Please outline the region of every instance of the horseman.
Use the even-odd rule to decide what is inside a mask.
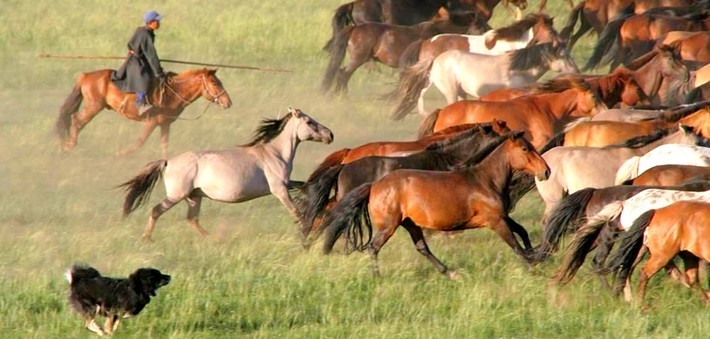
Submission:
[[[136,103],[139,115],[143,115],[153,107],[147,99],[151,85],[154,79],[158,79],[162,83],[165,79],[165,75],[161,66],[154,44],[155,35],[154,31],[160,28],[160,20],[164,17],[152,9],[144,14],[143,19],[145,26],[138,27],[127,45],[128,49],[128,55],[122,66],[112,75],[112,82],[124,92],[136,92]]]

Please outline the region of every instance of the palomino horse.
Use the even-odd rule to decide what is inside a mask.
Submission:
[[[531,247],[527,233],[524,228],[507,215],[507,191],[513,170],[520,170],[543,179],[547,177],[549,169],[537,152],[523,137],[523,132],[515,132],[499,142],[494,151],[478,164],[447,172],[407,170],[398,170],[371,184],[363,185],[350,193],[327,214],[323,223],[327,233],[323,251],[329,253],[340,236],[345,233],[349,250],[363,250],[368,246],[372,256],[374,267],[377,273],[377,254],[400,225],[408,231],[418,251],[434,264],[439,272],[453,278],[456,273],[449,269],[430,252],[423,235],[422,228],[445,231],[484,227],[492,228],[523,260],[529,261],[528,253]],[[520,246],[513,232],[521,237],[525,248]],[[365,236],[372,233],[373,226],[375,230],[374,236]],[[363,229],[363,221],[368,229]]]
[[[587,187],[601,188],[615,185],[614,177],[627,160],[633,157],[646,154],[660,146],[673,148],[688,147],[702,143],[704,139],[695,133],[689,128],[682,126],[676,133],[665,136],[661,133],[633,139],[624,144],[601,148],[589,147],[556,147],[544,153],[543,157],[553,170],[549,180],[536,182],[537,189],[546,205],[542,224],[558,202],[565,196]],[[670,158],[686,158],[685,154],[671,154]]]
[[[187,220],[191,227],[203,237],[208,233],[200,226],[198,221],[202,197],[224,202],[242,202],[270,194],[274,194],[296,219],[298,216],[289,194],[290,176],[296,149],[300,142],[310,140],[331,143],[334,135],[330,130],[299,110],[289,108],[290,113],[280,119],[265,119],[259,127],[253,140],[247,144],[230,150],[187,152],[168,160],[159,160],[151,162],[134,178],[120,185],[126,189],[126,195],[123,210],[125,216],[147,201],[153,186],[163,176],[167,197],[160,203],[154,206],[142,237],[145,241],[150,241],[157,219],[181,200],[186,200],[188,204]]]
[[[643,304],[646,286],[651,277],[662,268],[672,264],[673,258],[677,255],[681,256],[685,264],[685,277],[693,289],[699,291],[701,299],[706,305],[710,305],[710,296],[698,282],[698,275],[699,259],[710,262],[710,204],[706,202],[690,201],[680,201],[663,208],[648,211],[640,216],[626,233],[620,239],[620,248],[611,260],[608,269],[616,272],[617,290],[625,283],[635,267],[635,263],[642,255],[638,253],[645,247],[650,254],[650,258],[641,270],[639,277],[637,302]],[[629,294],[626,301],[631,301]]]
[[[710,180],[710,167],[706,166],[678,165],[662,165],[658,166],[655,166],[647,170],[637,177],[624,183],[639,186],[649,186],[653,185],[662,186],[671,186],[683,182],[694,180]]]
[[[465,162],[470,162],[481,158],[487,154],[478,154],[482,149],[498,140],[501,136],[490,126],[483,125],[477,128],[473,128],[444,140],[429,145],[424,151],[406,156],[392,157],[383,157],[373,156],[362,158],[346,164],[332,165],[325,169],[318,169],[308,179],[300,190],[303,194],[303,198],[299,199],[299,210],[302,216],[302,224],[305,235],[312,230],[314,222],[326,209],[330,199],[331,191],[335,190],[335,201],[339,201],[348,193],[362,184],[374,182],[392,171],[401,169],[436,170],[449,170]]]
[[[469,94],[477,98],[493,90],[503,87],[523,87],[536,81],[551,68],[554,72],[571,73],[577,73],[578,69],[569,52],[563,44],[540,44],[495,56],[469,53],[456,50],[447,51],[432,60],[422,60],[413,66],[405,70],[401,78],[397,92],[397,104],[391,116],[395,119],[401,119],[417,105],[420,114],[425,115],[424,96],[429,87],[434,84],[446,98],[448,104],[454,103],[457,99]]]
[[[613,202],[607,205],[598,213],[587,221],[585,225],[580,227],[570,245],[562,263],[553,277],[553,280],[561,284],[569,282],[583,263],[602,229],[617,224],[611,222],[618,219],[618,229],[622,231],[628,230],[634,222],[638,218],[647,211],[664,207],[679,201],[685,201],[710,202],[710,190],[700,192],[682,191],[663,189],[647,189],[626,200]]]
[[[637,177],[638,175],[655,166],[673,164],[681,165],[710,166],[710,148],[701,146],[687,145],[663,145],[652,150],[643,155],[631,157],[623,163],[616,173],[615,184],[621,184],[630,179]],[[700,141],[705,143],[705,140]]]
[[[710,189],[710,181],[699,180],[701,181],[681,181],[675,182],[676,186],[614,186],[602,188],[586,188],[573,193],[563,198],[556,206],[550,214],[543,228],[543,235],[540,244],[535,250],[533,256],[537,262],[542,262],[548,259],[550,255],[558,249],[562,237],[567,233],[574,233],[585,221],[598,213],[607,205],[616,201],[628,199],[641,192],[652,188],[689,191],[705,191]],[[594,267],[601,268],[600,264],[608,254],[608,249],[602,246],[597,249],[597,256],[593,262]],[[610,233],[603,230],[600,235],[601,240],[609,239]],[[599,245],[606,242],[598,240]]]
[[[398,67],[400,58],[407,47],[415,41],[429,38],[442,33],[462,33],[469,32],[473,33],[478,31],[475,25],[471,26],[472,32],[469,28],[469,21],[463,26],[447,18],[423,22],[413,26],[403,26],[378,23],[368,23],[347,27],[338,33],[329,51],[330,59],[322,83],[322,91],[326,92],[330,89],[332,82],[336,81],[336,92],[347,91],[347,84],[353,73],[361,66],[370,60],[374,60],[393,68]],[[347,52],[349,56],[349,62],[346,67],[340,68]]]
[[[552,18],[543,14],[528,14],[525,18],[508,26],[488,31],[481,35],[441,34],[431,38],[413,43],[403,52],[399,64],[400,68],[405,68],[415,64],[420,60],[427,59],[433,59],[442,53],[449,50],[459,50],[476,54],[499,55],[512,50],[516,50],[536,44],[549,43],[562,43],[561,39],[553,26]]]
[[[512,130],[524,130],[530,137],[531,142],[538,150],[547,143],[566,123],[575,118],[591,116],[607,108],[585,81],[578,79],[571,79],[572,83],[570,89],[560,92],[549,92],[520,97],[506,102],[489,102],[470,100],[466,100],[454,103],[432,113],[423,121],[420,127],[420,136],[441,130],[456,125],[467,123],[477,123],[489,121],[493,119],[503,120]]]
[[[610,74],[602,76],[593,76],[587,75],[579,76],[575,75],[570,77],[581,77],[598,93],[601,100],[605,103],[607,107],[613,107],[618,104],[625,106],[634,106],[638,104],[649,104],[649,99],[641,87],[636,81],[632,73],[626,72],[615,72]],[[569,76],[560,76],[541,84],[535,84],[522,88],[502,88],[488,93],[479,99],[483,101],[507,101],[525,95],[554,91],[562,91],[570,88],[572,83]]]
[[[609,23],[600,36],[599,40],[584,69],[593,69],[605,64],[611,64],[611,70],[619,64],[627,64],[633,57],[632,51],[637,49],[644,50],[649,43],[653,43],[667,33],[671,31],[707,31],[710,27],[710,18],[705,14],[692,16],[688,18],[682,17],[674,17],[646,13],[632,16],[623,16]]]
[[[151,97],[151,102],[157,105],[147,115],[139,116],[135,101],[135,93],[125,94],[110,81],[113,70],[103,70],[86,73],[82,73],[78,78],[72,92],[67,98],[60,109],[60,114],[56,123],[56,128],[62,142],[64,150],[72,150],[76,145],[79,132],[87,124],[103,109],[112,109],[125,118],[136,121],[142,121],[145,127],[134,145],[117,153],[122,156],[132,152],[143,145],[154,129],[159,125],[161,132],[161,148],[163,157],[167,159],[170,127],[187,106],[202,96],[209,101],[218,104],[224,109],[229,108],[232,103],[230,98],[219,79],[215,76],[216,70],[200,69],[186,71],[171,77],[168,83],[162,85]],[[81,103],[86,98],[83,109],[79,110]]]
[[[692,127],[696,133],[706,137],[710,135],[710,110],[706,108],[694,112],[686,110],[677,112],[662,116],[656,119],[635,122],[621,121],[587,121],[572,124],[565,129],[564,136],[564,147],[576,146],[603,147],[621,143],[632,138],[651,134],[660,129],[664,129],[673,128],[679,124],[686,126]]]

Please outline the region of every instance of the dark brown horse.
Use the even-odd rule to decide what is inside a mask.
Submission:
[[[430,261],[440,273],[454,278],[455,272],[449,269],[430,252],[423,235],[422,228],[444,231],[489,227],[494,231],[519,255],[525,260],[529,260],[530,241],[524,228],[507,215],[507,191],[513,170],[523,171],[544,180],[550,171],[543,159],[522,136],[523,132],[515,132],[490,146],[496,149],[478,164],[447,172],[407,170],[398,170],[371,184],[362,185],[350,193],[327,214],[324,220],[326,235],[324,246],[325,253],[329,253],[341,235],[345,233],[348,250],[369,250],[377,273],[377,254],[400,225],[408,231],[418,251]],[[519,234],[523,242],[524,249],[518,242],[513,233]],[[374,231],[374,236],[369,236]]]
[[[393,171],[403,169],[436,170],[449,170],[465,162],[470,162],[481,158],[480,151],[493,142],[500,136],[491,125],[479,125],[479,126],[451,136],[443,140],[429,145],[424,151],[406,156],[394,157],[385,157],[373,156],[362,158],[346,164],[331,164],[325,169],[321,167],[312,174],[300,190],[303,196],[299,200],[299,208],[305,235],[312,230],[314,222],[325,211],[331,196],[331,192],[335,191],[334,200],[339,201],[345,195],[360,185],[373,182]]]
[[[332,26],[333,32],[332,37],[323,49],[329,51],[335,38],[347,25],[358,25],[373,22],[407,26],[415,25],[422,22],[434,19],[441,8],[443,8],[453,15],[457,15],[461,13],[472,12],[480,15],[484,23],[490,19],[493,8],[502,0],[420,0],[416,1],[408,0],[357,0],[338,6],[332,19]],[[524,9],[527,5],[526,0],[503,0],[503,4],[511,3],[520,9]]]
[[[330,88],[333,81],[336,81],[335,92],[347,91],[347,85],[350,78],[357,69],[368,61],[373,60],[394,68],[398,67],[400,57],[407,47],[416,40],[429,38],[440,33],[461,33],[468,32],[470,21],[460,25],[448,18],[422,22],[412,26],[404,26],[379,23],[368,23],[347,27],[340,31],[336,37],[330,50],[330,60],[323,79],[321,88],[323,92],[327,92]],[[349,56],[349,62],[346,67],[340,68],[347,52]],[[475,31],[475,25],[471,26]]]
[[[82,74],[78,77],[73,90],[62,105],[56,125],[57,132],[61,140],[63,149],[67,151],[72,150],[76,145],[79,132],[87,124],[103,109],[110,109],[115,111],[120,115],[130,120],[144,122],[144,129],[135,144],[119,152],[118,156],[122,156],[132,152],[143,145],[154,129],[159,126],[161,131],[161,144],[162,156],[165,160],[168,156],[168,146],[170,126],[179,116],[187,106],[202,96],[210,102],[218,104],[224,109],[229,108],[232,103],[230,97],[215,74],[216,70],[201,69],[195,70],[189,70],[173,76],[157,90],[153,94],[149,99],[157,106],[146,115],[139,115],[135,102],[137,96],[133,93],[124,93],[110,81],[113,70],[106,69]],[[85,100],[83,108],[79,110],[81,103]]]
[[[419,132],[421,136],[460,124],[485,122],[497,119],[505,121],[511,129],[525,131],[536,149],[540,149],[557,133],[562,130],[563,126],[574,118],[593,116],[598,112],[606,109],[606,105],[602,102],[588,83],[580,79],[571,79],[571,85],[569,89],[561,92],[549,92],[521,97],[505,102],[491,102],[468,100],[456,102],[432,113],[422,122]]]
[[[656,40],[673,31],[706,31],[710,29],[710,17],[706,13],[683,17],[676,17],[646,13],[638,15],[624,15],[609,23],[601,34],[597,44],[584,69],[593,69],[605,64],[610,64],[611,70],[620,64],[628,64],[636,54],[631,52],[635,50],[647,50],[649,44],[655,44]]]

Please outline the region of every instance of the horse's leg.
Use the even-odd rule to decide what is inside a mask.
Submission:
[[[672,279],[677,281],[684,286],[691,289],[691,283],[688,279],[687,275],[680,271],[680,270],[675,264],[672,259],[665,267],[667,273]],[[683,258],[685,267],[688,267],[688,262]]]
[[[288,187],[286,185],[282,180],[278,179],[272,179],[270,180],[267,174],[267,181],[269,185],[270,192],[284,205],[292,216],[299,224],[299,229],[301,229],[301,224],[300,226],[301,219],[290,195],[288,191]],[[300,231],[299,234],[304,235]],[[305,238],[302,239],[305,240]]]
[[[425,240],[422,229],[411,221],[410,219],[406,219],[402,224],[402,225],[409,233],[413,241],[418,252],[426,257],[435,267],[439,272],[446,275],[451,278],[455,278],[455,272],[449,269],[437,258],[431,253]]]
[[[521,239],[525,247],[525,250],[529,252],[533,249],[530,241],[529,236],[525,228],[510,217],[506,216],[505,219],[512,232],[516,233]]]
[[[618,232],[614,230],[613,226],[607,223],[602,229],[598,237],[597,242],[597,252],[595,256],[592,261],[592,265],[595,271],[599,272],[602,270],[615,241],[618,234]]]
[[[161,203],[154,206],[151,212],[149,219],[142,236],[142,240],[148,242],[152,242],[152,234],[154,230],[157,219],[164,213],[174,206],[178,201],[173,201],[166,197]]]
[[[63,151],[69,151],[75,148],[78,142],[78,135],[85,125],[89,123],[104,107],[103,101],[99,103],[94,102],[90,103],[86,103],[82,110],[72,116],[72,120],[68,138],[65,141],[63,147]]]
[[[684,276],[690,284],[690,288],[699,292],[701,300],[705,303],[709,302],[708,301],[707,296],[700,283],[698,278],[699,268],[700,261],[698,257],[689,252],[683,251],[678,254],[683,259],[684,263],[685,274]]]
[[[417,105],[419,114],[423,116],[425,116],[428,114],[425,109],[424,102],[424,98],[425,94],[431,86],[433,82],[429,81],[421,91],[419,96]]]
[[[520,245],[517,240],[514,236],[511,230],[512,228],[508,223],[504,215],[504,217],[491,220],[488,224],[491,229],[495,232],[513,249],[515,253],[522,257],[527,263],[530,263],[530,259],[527,254],[527,253]]]
[[[382,220],[377,221],[373,220],[373,225],[385,225],[385,227],[378,227],[374,234],[370,243],[369,251],[372,259],[372,270],[374,275],[378,277],[380,276],[379,268],[377,262],[377,256],[382,247],[392,236],[399,225],[399,223],[392,215],[388,215]]]
[[[640,305],[643,305],[644,295],[645,297],[645,291],[647,284],[651,277],[666,265],[672,259],[675,254],[671,255],[664,254],[658,253],[652,253],[651,256],[644,266],[643,266],[639,275],[639,279],[637,295],[637,299]]]
[[[122,157],[133,152],[142,146],[153,131],[157,125],[154,120],[150,119],[145,121],[144,128],[135,144],[121,151],[117,152],[117,157]]]
[[[333,90],[337,93],[347,93],[348,89],[348,82],[352,75],[356,70],[370,59],[369,55],[360,51],[355,53],[351,53],[349,59],[349,63],[344,67],[339,70],[335,90]],[[369,50],[366,51],[369,53]]]
[[[188,207],[187,220],[192,229],[198,233],[203,238],[209,235],[207,231],[200,226],[199,221],[199,215],[201,206],[202,196],[198,194],[193,194],[187,198]]]
[[[164,123],[160,125],[161,141],[160,139],[162,158],[164,159],[168,159],[168,147],[169,143],[170,127],[171,123]]]
[[[95,319],[92,317],[93,318],[86,319],[85,322],[85,327],[91,331],[99,335],[99,336],[103,336],[105,333],[101,327],[97,324]]]

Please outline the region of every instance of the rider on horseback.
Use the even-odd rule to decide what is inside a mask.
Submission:
[[[124,92],[135,92],[137,97],[136,100],[139,115],[143,115],[153,107],[148,101],[147,97],[150,86],[153,79],[157,79],[162,82],[166,79],[154,46],[154,31],[160,28],[160,20],[164,17],[155,11],[151,10],[144,14],[143,18],[145,25],[137,28],[133,36],[128,43],[128,54],[126,59],[122,66],[113,74],[112,79],[115,84]]]

